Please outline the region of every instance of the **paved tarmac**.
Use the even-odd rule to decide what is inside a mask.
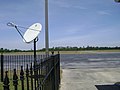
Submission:
[[[60,90],[120,90],[120,84],[116,84],[114,83],[120,82],[120,53],[118,54],[102,54],[90,55],[92,54],[84,55],[76,55],[70,56],[72,55],[65,55],[61,57],[61,64],[62,74],[61,81]]]
[[[95,69],[91,69],[87,68],[89,69],[62,69],[63,73],[62,72],[61,86],[60,90],[120,90],[120,89],[117,85],[113,85],[117,82],[120,82],[120,68],[107,68]]]

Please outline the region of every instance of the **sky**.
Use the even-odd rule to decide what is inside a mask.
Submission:
[[[116,46],[120,46],[120,3],[113,2],[115,1],[113,0],[62,0],[47,0],[49,1],[48,6],[49,4],[49,47],[71,46],[75,46],[79,47],[86,46],[110,46],[108,47]],[[18,25],[21,26],[26,27],[26,28],[37,22],[37,23],[41,23],[43,28],[42,29],[41,33],[39,35],[39,40],[37,43],[37,49],[44,48],[45,46],[45,4],[45,0],[0,0],[0,48],[17,49],[33,49],[33,43],[28,44],[24,43],[22,39],[18,33],[15,29],[15,28],[5,25],[9,22],[13,22]],[[19,28],[23,33],[23,35],[26,30],[27,29],[20,28]]]

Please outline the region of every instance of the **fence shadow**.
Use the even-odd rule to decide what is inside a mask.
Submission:
[[[95,85],[95,87],[99,90],[120,90],[120,86],[116,84],[112,84],[114,85]]]

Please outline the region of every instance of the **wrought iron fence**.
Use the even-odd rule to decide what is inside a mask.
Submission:
[[[60,79],[60,55],[58,54],[56,55],[52,55],[48,57],[42,56],[44,55],[37,55],[37,62],[35,66],[33,62],[34,60],[34,56],[32,55],[18,55],[12,56],[10,55],[6,56],[2,55],[0,56],[1,60],[1,66],[5,67],[1,68],[1,72],[6,72],[5,73],[5,75],[2,76],[2,73],[1,75],[1,79],[3,82],[3,89],[6,90],[38,90],[57,90],[59,89]],[[2,64],[2,58],[3,60],[3,65]],[[3,80],[3,76],[4,76],[4,80]],[[2,70],[3,69],[3,71]]]
[[[11,79],[13,73],[12,73],[14,68],[16,68],[17,72],[17,74],[20,70],[21,66],[23,66],[23,70],[27,69],[26,68],[27,63],[30,67],[30,65],[28,64],[33,63],[34,63],[34,55],[7,55],[1,54],[0,57],[0,68],[1,72],[0,73],[4,75],[3,76],[1,76],[1,81],[2,79],[2,78],[5,74],[4,73],[6,72],[4,71],[9,71],[8,74],[8,75]],[[38,55],[36,56],[37,62],[41,62],[41,59],[43,62],[46,57],[46,55]]]

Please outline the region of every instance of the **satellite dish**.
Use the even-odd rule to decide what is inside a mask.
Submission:
[[[34,23],[36,24],[31,25],[24,34],[23,37],[23,41],[27,43],[29,43],[33,41],[33,40],[37,38],[42,29],[42,25],[39,23]]]
[[[19,29],[18,28],[18,27],[22,28],[26,28],[25,27],[19,26],[11,22],[7,23],[8,26],[14,27],[15,27],[15,28],[23,39],[24,42],[29,43],[33,41],[34,39],[34,64],[35,66],[37,61],[36,60],[36,42],[38,41],[37,38],[40,32],[41,32],[42,26],[40,23],[36,23],[32,25],[28,28],[27,27],[27,31],[23,34],[25,35],[22,35]]]

